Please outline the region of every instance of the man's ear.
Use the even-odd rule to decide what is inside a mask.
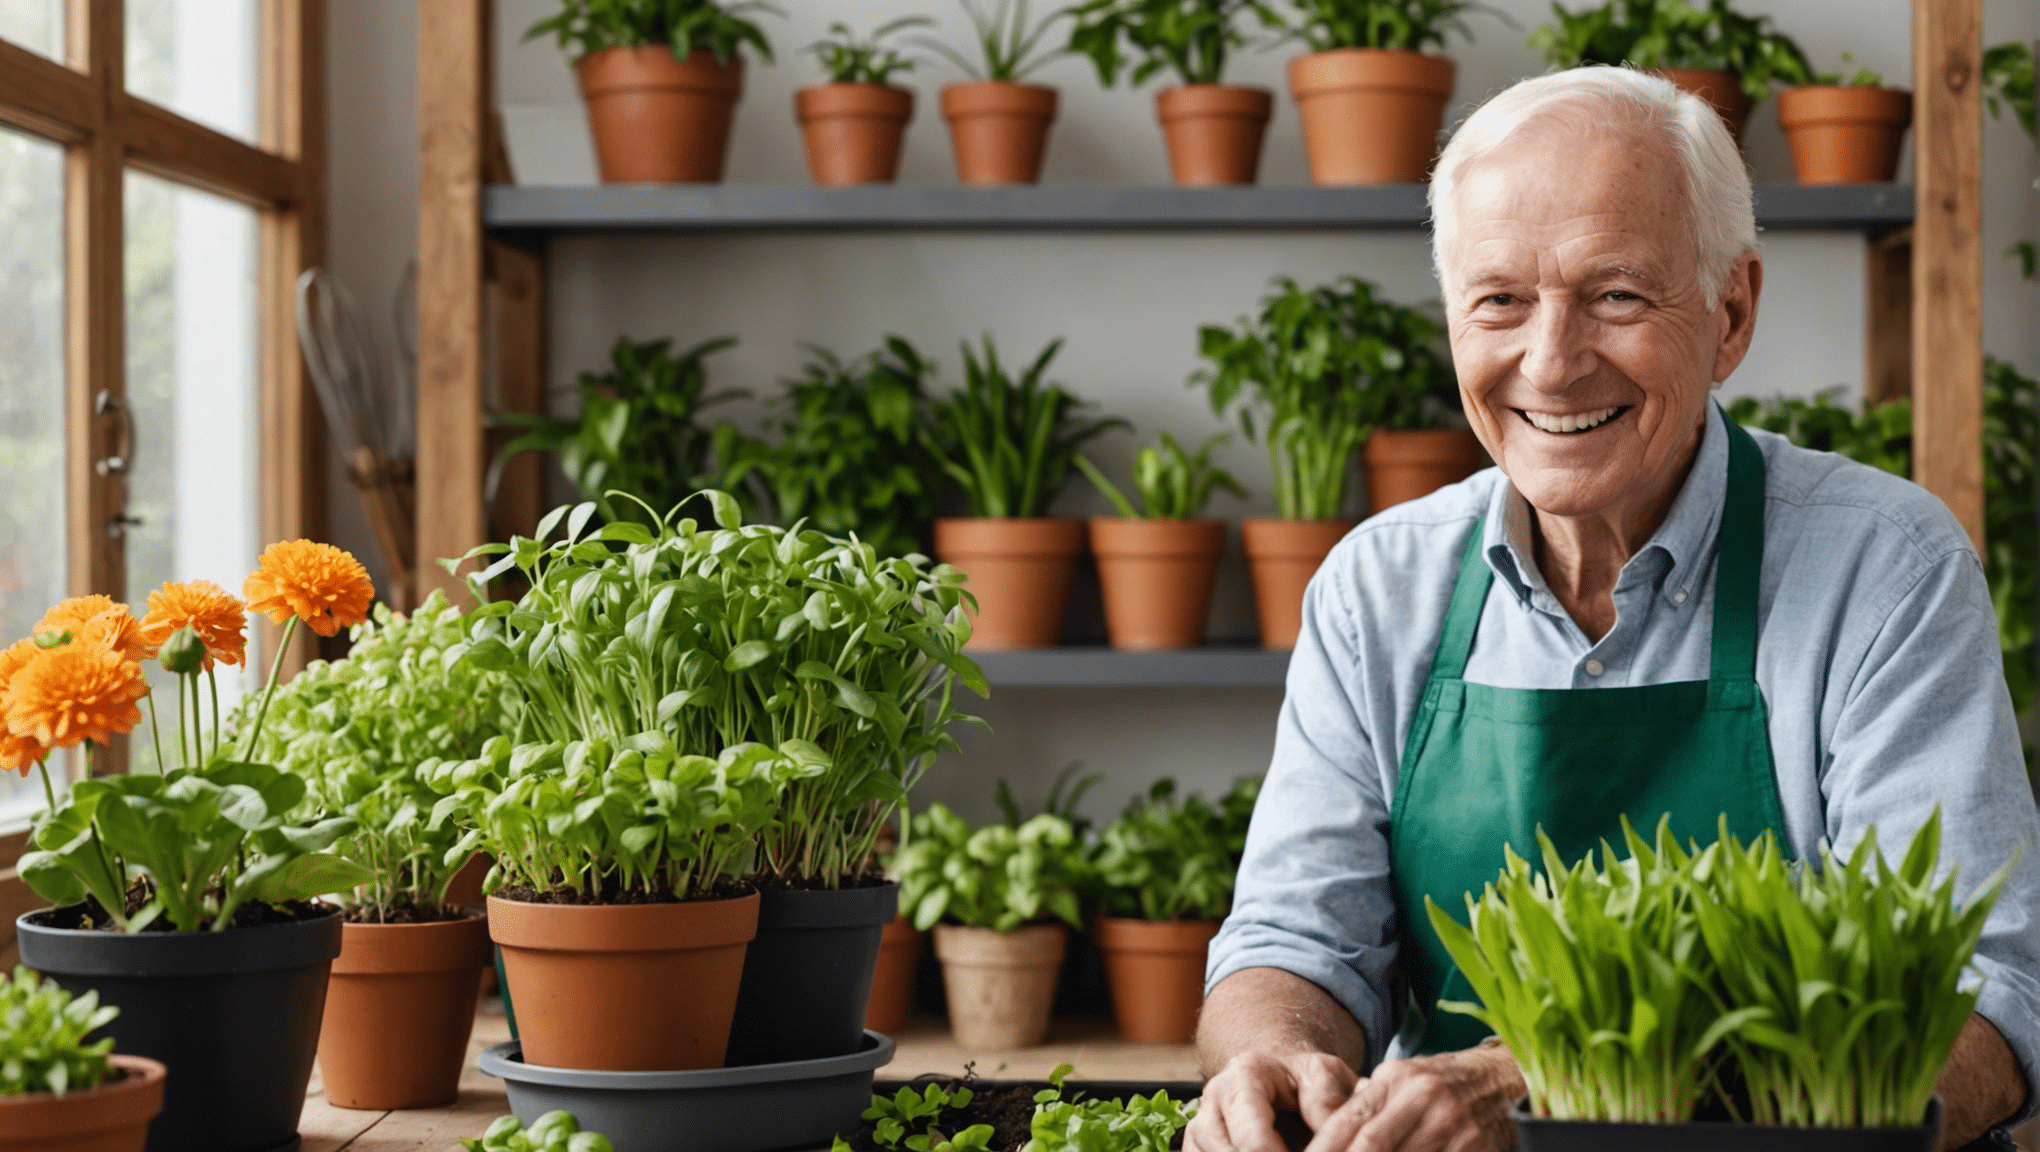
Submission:
[[[1746,355],[1753,338],[1763,279],[1762,262],[1755,252],[1748,252],[1740,259],[1727,279],[1717,308],[1723,320],[1713,373],[1714,381],[1726,381]]]

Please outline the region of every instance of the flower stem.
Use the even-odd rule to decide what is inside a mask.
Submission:
[[[206,678],[211,698],[213,725],[213,736],[210,751],[216,754],[222,739],[221,720],[215,668],[208,667],[205,671]]]
[[[37,766],[45,794],[48,813],[54,813],[56,806],[53,787],[50,778],[46,762],[38,762]]]
[[[160,738],[159,724],[154,695],[152,691],[146,697],[149,703],[151,736],[159,775],[167,774],[167,763],[164,758]]]
[[[176,680],[177,693],[179,698],[179,721],[178,744],[181,759],[184,767],[190,767],[189,746],[190,723],[189,718],[189,698],[184,678],[180,675]]]
[[[242,752],[242,759],[247,760],[252,756],[282,665],[299,622],[298,618],[294,616],[286,623],[280,638],[276,655],[254,721],[250,728],[248,737]]]

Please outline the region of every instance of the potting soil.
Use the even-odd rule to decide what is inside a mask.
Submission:
[[[991,1124],[994,1133],[988,1144],[989,1152],[1019,1152],[1031,1138],[1031,1122],[1036,1110],[1035,1093],[1053,1087],[1048,1081],[982,1081],[967,1066],[966,1076],[957,1080],[926,1076],[910,1081],[881,1081],[874,1085],[874,1092],[889,1099],[904,1083],[923,1089],[930,1084],[939,1084],[949,1090],[968,1087],[973,1093],[970,1103],[960,1108],[946,1108],[931,1120],[918,1121],[906,1134],[920,1134],[932,1128],[949,1137],[976,1124]],[[855,1132],[842,1134],[851,1152],[895,1152],[873,1141],[873,1123],[865,1120]],[[1159,1089],[1181,1098],[1183,1085],[1159,1083],[1142,1086],[1131,1086],[1111,1082],[1111,1096],[1150,1095]],[[1063,1086],[1063,1098],[1073,1101],[1095,1098],[1108,1094],[1088,1089],[1083,1081],[1067,1080]],[[1181,1133],[1171,1146],[1181,1148]]]

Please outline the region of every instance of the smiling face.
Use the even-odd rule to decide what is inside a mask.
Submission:
[[[1754,254],[1743,256],[1712,307],[1698,278],[1696,249],[1674,157],[1644,126],[1548,117],[1524,126],[1495,149],[1469,164],[1452,194],[1453,226],[1440,249],[1440,261],[1452,352],[1466,415],[1490,454],[1535,510],[1551,516],[1605,518],[1649,533],[1668,508],[1699,443],[1711,386],[1732,373],[1749,346],[1762,272]]]

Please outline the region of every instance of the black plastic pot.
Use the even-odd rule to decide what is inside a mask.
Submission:
[[[830,1058],[858,1052],[864,1035],[863,1024],[884,927],[897,915],[898,885],[886,885],[835,890],[764,890],[761,895],[758,934],[748,946],[726,1063],[732,1067]]]
[[[505,1080],[510,1110],[528,1125],[555,1108],[573,1113],[583,1130],[603,1133],[619,1152],[746,1152],[799,1147],[826,1148],[835,1133],[853,1131],[870,1102],[875,1069],[894,1058],[894,1041],[878,1033],[866,1032],[854,1053],[827,1059],[693,1071],[607,1072],[547,1068],[523,1065],[517,1041],[496,1045],[479,1056],[480,1071]]]
[[[1513,1115],[1519,1152],[1604,1152],[1609,1149],[1650,1149],[1654,1152],[1931,1152],[1938,1145],[1943,1119],[1941,1100],[1933,1097],[1924,1124],[1911,1128],[1798,1128],[1697,1121],[1678,1125],[1554,1120],[1529,1116],[1526,1102],[1519,1103]]]
[[[341,948],[342,924],[338,910],[304,921],[222,931],[125,934],[47,926],[61,911],[46,909],[22,915],[15,921],[21,962],[75,992],[96,991],[102,1003],[119,1006],[121,1015],[100,1033],[115,1036],[120,1053],[155,1059],[168,1067],[164,1108],[150,1126],[147,1152],[292,1152],[299,1147],[297,1128],[316,1051],[330,967]]]

